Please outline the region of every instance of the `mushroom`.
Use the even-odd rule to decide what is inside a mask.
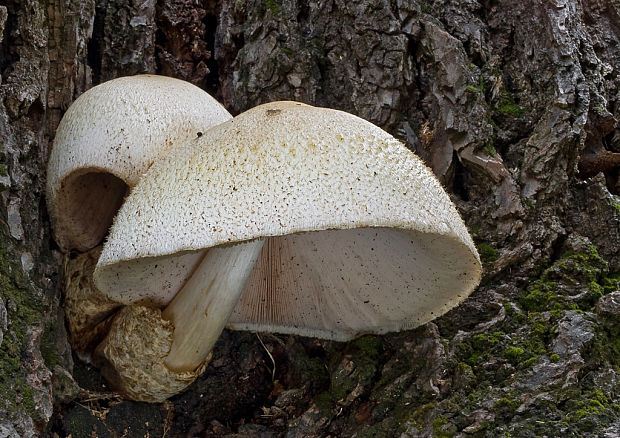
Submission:
[[[65,304],[72,342],[77,353],[86,360],[91,345],[107,327],[98,325],[118,308],[119,304],[100,294],[92,284],[92,273],[100,251],[96,246],[102,242],[115,215],[130,187],[134,186],[156,159],[173,147],[199,135],[213,125],[229,120],[231,116],[220,104],[207,93],[186,81],[151,74],[119,78],[94,87],[81,95],[67,110],[58,127],[48,165],[47,180],[47,201],[55,239],[62,250],[85,252],[75,257],[68,257],[65,264],[66,284],[66,297]]]
[[[49,158],[47,176],[47,199],[55,240],[62,249],[84,251],[91,249],[102,241],[127,192],[127,186],[133,187],[158,156],[175,145],[202,134],[207,128],[232,118],[226,109],[207,93],[185,81],[157,75],[139,75],[115,79],[94,87],[81,95],[66,111],[57,129],[53,148]]]
[[[482,269],[477,251],[455,207],[429,169],[396,139],[372,124],[348,113],[291,102],[277,102],[259,106],[205,132],[203,136],[154,165],[131,193],[114,222],[94,274],[96,286],[113,300],[127,304],[96,351],[105,374],[117,390],[136,400],[160,401],[184,389],[203,370],[215,341],[226,324],[235,329],[289,333],[343,341],[367,333],[383,333],[414,328],[444,314],[468,296],[479,283]]]

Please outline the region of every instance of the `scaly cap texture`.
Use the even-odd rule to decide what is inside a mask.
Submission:
[[[188,82],[163,76],[139,75],[111,80],[95,87],[82,94],[68,109],[58,127],[48,165],[47,188],[47,200],[56,241],[63,250],[76,249],[84,251],[100,243],[125,195],[128,186],[132,187],[159,156],[174,146],[195,137],[212,126],[231,119],[230,114],[210,95]]]
[[[229,324],[233,329],[266,330],[343,340],[365,333],[380,333],[416,327],[442,314],[462,301],[478,284],[481,273],[479,257],[458,212],[431,171],[396,139],[372,124],[347,113],[290,102],[277,102],[256,107],[206,132],[186,147],[175,150],[169,159],[155,164],[132,192],[115,221],[95,272],[95,284],[112,298],[125,303],[146,300],[164,307],[194,268],[204,248],[260,238],[269,238]]]

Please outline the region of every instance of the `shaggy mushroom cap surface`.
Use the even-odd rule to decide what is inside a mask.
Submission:
[[[267,239],[247,284],[228,324],[235,329],[291,333],[343,341],[365,333],[381,333],[413,328],[445,313],[467,297],[480,282],[481,266],[477,251],[455,207],[433,174],[417,157],[393,137],[372,124],[347,113],[290,102],[277,102],[259,106],[209,130],[185,147],[174,150],[169,159],[156,163],[131,193],[116,219],[94,274],[97,287],[117,302],[165,306],[203,258],[205,249],[258,239]]]
[[[63,250],[76,249],[84,252],[101,242],[125,196],[128,188],[134,186],[156,158],[176,144],[182,143],[201,134],[213,125],[229,120],[231,116],[220,104],[207,93],[188,82],[163,76],[139,75],[111,80],[86,91],[67,110],[58,127],[48,165],[47,200],[56,241]]]

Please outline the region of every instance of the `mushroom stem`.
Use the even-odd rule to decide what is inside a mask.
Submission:
[[[195,370],[204,362],[226,324],[247,282],[261,251],[264,240],[255,240],[232,245],[209,249],[198,267],[162,313],[163,318],[174,322],[174,338],[170,352],[165,361],[166,367],[177,372]]]

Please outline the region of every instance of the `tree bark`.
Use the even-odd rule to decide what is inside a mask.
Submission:
[[[0,437],[51,436],[281,436],[614,436],[620,428],[620,171],[617,157],[620,150],[620,6],[613,0],[438,1],[300,0],[139,0],[5,0],[0,11]],[[483,284],[459,308],[417,330],[379,337],[369,336],[344,344],[294,337],[225,332],[217,344],[211,366],[188,391],[159,406],[122,401],[107,391],[96,370],[72,357],[64,328],[61,255],[51,238],[44,196],[46,164],[57,124],[71,102],[90,87],[114,77],[153,72],[188,80],[215,95],[233,115],[266,101],[293,100],[349,111],[386,129],[425,160],[451,194],[476,241],[485,269]]]

